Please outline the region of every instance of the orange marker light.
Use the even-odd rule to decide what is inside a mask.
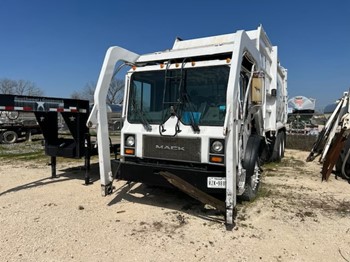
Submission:
[[[160,64],[160,68],[164,68],[164,64]]]
[[[132,66],[132,69],[135,70],[136,70],[136,66]]]
[[[224,162],[224,158],[220,156],[210,156],[210,162],[219,163],[223,163]]]
[[[229,59],[228,57],[226,60],[226,63],[230,63],[231,61],[230,57]]]
[[[193,61],[191,63],[192,66],[195,66],[196,63]]]
[[[124,150],[125,154],[130,155],[134,155],[135,152],[134,149],[126,149]]]
[[[179,67],[179,64],[177,63],[174,65],[177,67]]]

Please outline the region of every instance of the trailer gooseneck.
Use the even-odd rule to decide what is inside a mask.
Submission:
[[[91,144],[89,130],[85,125],[89,115],[89,101],[83,100],[61,98],[47,97],[12,95],[0,94],[0,109],[9,112],[32,112],[40,128],[40,132],[44,136],[45,142],[45,154],[51,157],[51,170],[52,178],[57,177],[56,172],[56,157],[75,158],[85,158],[85,166],[86,170],[85,177],[85,185],[90,183],[89,171],[90,167]],[[69,133],[68,137],[61,137],[59,133],[58,120],[59,113],[68,127]],[[7,131],[1,135],[6,135],[6,132],[13,132],[5,138],[12,142],[18,137],[12,128],[8,124]],[[0,136],[1,134],[1,125],[0,127]]]

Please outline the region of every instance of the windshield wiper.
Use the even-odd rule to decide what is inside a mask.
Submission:
[[[193,131],[199,133],[200,131],[200,129],[194,118],[194,113],[193,115],[194,107],[192,103],[191,103],[188,95],[186,91],[185,92],[181,92],[182,103],[184,104],[182,106],[184,109],[186,102],[189,107],[193,107],[191,108],[189,108],[190,117],[189,117],[191,128],[192,126]]]
[[[149,132],[152,131],[152,127],[151,126],[143,114],[143,111],[139,110],[137,110],[137,112],[140,118],[141,122],[146,130],[147,131]]]
[[[132,101],[132,105],[133,109],[132,111],[137,113],[137,115],[138,115],[143,126],[146,130],[146,131],[150,132],[152,129],[151,125],[149,123],[145,117],[143,113],[145,113],[141,110],[137,108],[139,107],[137,107],[135,98],[133,98]]]

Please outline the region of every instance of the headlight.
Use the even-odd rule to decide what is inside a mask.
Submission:
[[[125,145],[128,147],[133,147],[135,144],[135,140],[134,136],[128,136],[125,141]]]
[[[216,142],[213,142],[211,148],[213,152],[218,153],[222,153],[223,147],[223,146],[222,142],[218,141],[214,141]]]

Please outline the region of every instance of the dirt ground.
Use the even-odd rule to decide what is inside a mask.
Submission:
[[[14,163],[10,160],[3,160],[0,169],[0,261],[174,261],[346,261],[350,261],[350,185],[347,181],[331,176],[329,182],[320,182],[320,166],[317,162],[305,163],[307,152],[287,150],[285,159],[278,165],[271,164],[265,167],[258,199],[251,203],[239,203],[235,227],[230,232],[225,228],[223,215],[179,192],[135,184],[128,185],[120,181],[115,184],[116,189],[111,196],[101,197],[97,165],[93,165],[93,184],[85,187],[80,162],[58,162],[58,173],[60,177],[56,179],[50,179],[50,167],[41,162],[33,160]]]

